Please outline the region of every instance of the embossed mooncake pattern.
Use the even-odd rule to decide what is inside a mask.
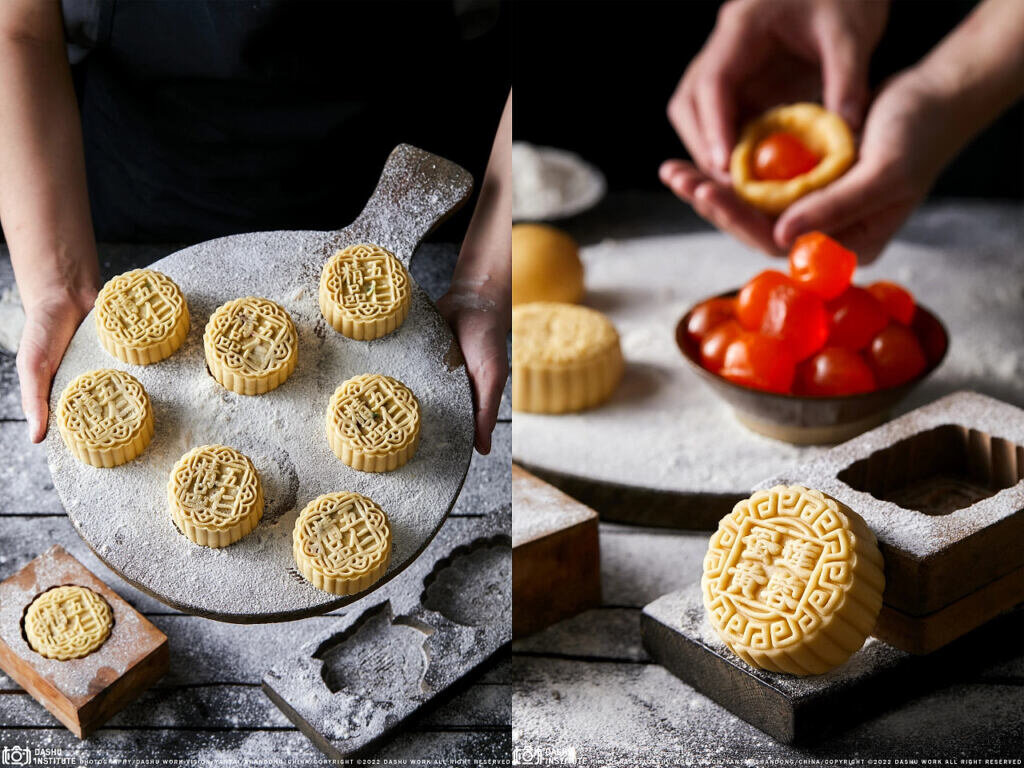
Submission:
[[[71,585],[51,588],[34,599],[25,612],[24,623],[25,634],[29,644],[36,652],[48,659],[67,660],[81,658],[98,649],[108,639],[113,623],[112,612],[106,600],[86,587]]]
[[[408,314],[410,303],[410,279],[405,268],[392,253],[379,246],[371,244],[357,244],[340,250],[324,265],[319,286],[319,303],[324,316],[335,329],[347,337],[358,340],[369,340],[383,336],[398,328]]]
[[[599,312],[585,307],[560,303],[536,302],[513,307],[512,339],[513,347],[513,409],[526,412],[557,413],[582,410],[599,404],[612,394],[622,376],[623,363],[618,334],[609,320]]]
[[[262,394],[281,386],[294,370],[297,362],[298,340],[294,324],[286,309],[267,298],[247,297],[229,301],[217,309],[210,318],[204,333],[204,347],[207,364],[213,377],[226,388],[239,394],[248,395]]]
[[[420,430],[420,407],[415,395],[403,384],[394,378],[376,374],[365,374],[348,379],[334,393],[328,406],[326,430],[328,442],[336,455],[346,464],[358,470],[372,472],[381,472],[393,470],[405,464],[414,454],[418,445]]]
[[[194,449],[184,455],[172,470],[168,484],[168,494],[171,516],[180,531],[197,544],[212,547],[227,546],[248,534],[260,522],[264,509],[264,500],[261,482],[257,471],[249,458],[232,448],[221,445],[206,445]]]
[[[56,418],[59,431],[69,450],[79,461],[97,467],[111,467],[121,465],[135,458],[146,449],[154,433],[154,422],[151,402],[141,383],[128,373],[113,369],[100,369],[82,374],[67,385],[60,398]]]
[[[138,269],[114,277],[103,286],[95,301],[95,314],[98,336],[104,348],[116,358],[124,362],[139,365],[147,365],[165,359],[180,347],[186,338],[190,325],[188,307],[182,291],[170,278],[154,270]]]
[[[881,606],[884,583],[883,562],[874,536],[859,515],[823,493],[800,486],[777,486],[738,503],[712,536],[704,562],[702,585],[703,598],[711,623],[724,642],[747,663],[771,671],[803,675],[823,673],[845,662],[862,644],[873,628]]]
[[[298,569],[305,579],[319,589],[338,595],[352,595],[368,588],[383,576],[390,560],[392,540],[390,525],[385,514],[375,502],[355,492],[339,492],[320,496],[308,504],[299,515],[293,531],[293,554]]]

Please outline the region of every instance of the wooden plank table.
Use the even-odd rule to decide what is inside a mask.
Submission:
[[[0,673],[0,746],[22,746],[63,750],[63,755],[89,759],[92,764],[108,764],[116,758],[144,757],[155,759],[192,758],[201,766],[249,766],[259,759],[278,759],[281,765],[319,765],[323,755],[290,723],[259,688],[263,674],[281,654],[351,611],[361,611],[359,602],[329,615],[289,623],[246,626],[220,623],[177,612],[128,585],[100,563],[74,531],[52,487],[43,447],[29,444],[19,398],[14,356],[0,351],[0,576],[8,575],[52,545],[59,543],[169,636],[171,669],[162,681],[82,743],[7,677]],[[511,672],[506,653],[464,683],[441,704],[418,716],[401,733],[370,757],[397,761],[431,758],[437,761],[507,759],[510,750]],[[452,516],[476,516],[507,504],[510,497],[510,406],[506,391],[490,456],[474,455],[467,479]],[[413,261],[412,274],[435,300],[445,290],[457,252],[451,245],[426,245]],[[103,278],[149,263],[181,246],[109,245],[99,248]],[[0,251],[0,296],[14,285],[7,248]]]

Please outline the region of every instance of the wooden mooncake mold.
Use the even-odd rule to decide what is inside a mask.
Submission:
[[[358,470],[370,472],[385,472],[401,467],[413,456],[418,446],[420,431],[420,407],[417,399],[410,389],[394,378],[377,374],[364,374],[350,379],[339,386],[331,398],[327,412],[326,427],[327,440],[334,453],[346,464]]]
[[[613,393],[624,371],[618,333],[606,317],[593,309],[569,304],[538,302],[513,307],[512,336],[512,404],[514,410],[541,413],[558,413],[583,410],[603,402]]]
[[[319,286],[319,302],[323,315],[335,330],[352,339],[369,340],[383,336],[397,329],[404,321],[409,311],[411,295],[409,276],[405,268],[391,252],[375,244],[356,244],[340,250],[329,259],[323,269]]]
[[[853,137],[848,127],[841,117],[814,103],[799,103],[773,108],[745,126],[731,156],[730,170],[734,191],[749,204],[770,214],[779,214],[799,198],[832,182],[844,173],[853,162],[856,153]],[[790,179],[757,179],[753,169],[753,159],[758,143],[769,135],[779,132],[792,134],[821,159],[813,168]]]
[[[386,515],[375,502],[355,492],[340,492],[322,495],[311,502],[300,513],[293,531],[293,553],[297,568],[304,578],[319,589],[337,595],[351,595],[367,589],[385,574],[390,560],[392,541],[390,525]]]
[[[97,467],[114,467],[132,460],[142,453],[149,444],[154,434],[154,421],[151,403],[148,395],[140,382],[128,373],[113,369],[99,369],[82,374],[67,385],[58,403],[56,421],[61,436],[69,450],[79,461]]]
[[[178,529],[196,544],[217,548],[229,545],[251,532],[262,518],[264,507],[264,496],[258,472],[249,458],[235,449],[221,445],[206,445],[194,449],[182,456],[171,472],[168,484],[168,497],[171,516]]]
[[[181,346],[187,336],[190,325],[190,317],[185,297],[180,289],[170,278],[153,270],[137,269],[114,277],[103,286],[95,300],[95,317],[98,337],[103,347],[114,357],[124,362],[137,365],[148,365],[167,358]]]
[[[874,627],[882,602],[884,584],[883,561],[875,537],[861,518],[846,506],[816,490],[794,485],[763,490],[738,503],[729,515],[722,519],[708,546],[701,583],[704,604],[713,627],[728,647],[747,663],[766,670],[801,675],[822,674],[846,661],[863,643]]]
[[[296,367],[298,347],[297,333],[293,321],[285,308],[267,298],[247,297],[226,302],[214,312],[207,324],[204,335],[205,358],[211,374],[225,388],[242,395],[256,395],[268,392],[284,383]]]
[[[51,588],[35,598],[25,611],[24,620],[25,635],[30,647],[47,659],[67,660],[81,658],[100,648],[109,636],[113,623],[112,611],[105,599],[89,588],[73,585]]]

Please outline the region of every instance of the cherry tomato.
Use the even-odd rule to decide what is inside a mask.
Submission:
[[[886,281],[880,281],[867,286],[867,291],[873,295],[883,306],[891,318],[904,325],[910,325],[913,319],[916,307],[915,300],[911,293],[902,287],[894,283]]]
[[[723,377],[737,384],[771,392],[788,393],[791,389],[795,372],[795,362],[782,341],[754,333],[744,333],[729,344],[725,353],[724,363],[721,373]]]
[[[889,317],[881,303],[865,290],[856,286],[850,286],[846,291],[826,305],[830,323],[830,328],[828,342],[830,346],[840,346],[856,350],[865,348],[877,334],[889,324]]]
[[[726,350],[730,343],[745,332],[736,320],[729,320],[718,325],[705,335],[700,345],[701,363],[703,367],[715,373],[719,373],[723,365]]]
[[[787,180],[808,172],[816,166],[820,159],[797,137],[791,133],[780,131],[769,135],[759,141],[753,151],[753,172],[758,180]]]
[[[842,347],[827,347],[797,367],[795,388],[799,394],[819,396],[841,396],[873,391],[876,387],[874,376],[870,368],[859,352]]]
[[[770,293],[777,285],[792,285],[790,278],[781,272],[770,270],[765,270],[747,283],[741,290],[736,301],[736,316],[742,326],[748,330],[755,331],[760,329]]]
[[[928,364],[919,340],[912,330],[900,324],[891,324],[873,339],[867,352],[867,358],[880,388],[893,387],[909,381],[921,373]]]
[[[687,334],[693,343],[698,343],[713,329],[727,320],[734,318],[736,301],[732,298],[713,298],[700,303],[691,313],[687,325]]]
[[[795,361],[803,360],[822,348],[828,338],[829,325],[824,303],[821,298],[792,284],[780,284],[771,290],[760,330],[763,335],[782,341]]]
[[[822,232],[809,232],[797,238],[789,255],[790,276],[799,285],[826,300],[835,299],[848,288],[857,265],[856,255]]]

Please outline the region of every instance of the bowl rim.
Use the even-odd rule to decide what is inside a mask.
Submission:
[[[941,365],[948,353],[950,342],[950,335],[945,325],[937,315],[925,305],[915,302],[915,311],[922,311],[941,330],[944,343],[941,353],[933,360],[914,378],[890,387],[880,388],[867,392],[848,395],[802,395],[773,392],[740,385],[704,367],[690,349],[692,343],[687,340],[686,325],[693,311],[701,304],[712,299],[737,297],[742,288],[740,287],[701,299],[686,310],[677,323],[675,329],[675,342],[684,359],[701,375],[743,393],[755,393],[764,397],[785,402],[846,403],[875,398],[884,392],[894,392],[900,389],[908,390],[927,377]]]

